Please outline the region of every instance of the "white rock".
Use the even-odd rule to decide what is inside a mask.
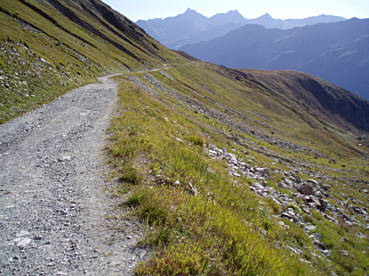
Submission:
[[[264,190],[264,187],[260,184],[257,182],[253,184],[254,187],[259,190]]]
[[[319,185],[318,181],[317,181],[313,179],[308,179],[307,182],[309,182],[315,185]]]
[[[24,230],[21,231],[16,234],[17,239],[18,238],[25,237],[30,235],[30,233],[28,231]]]
[[[234,162],[237,162],[237,158],[235,154],[229,153],[227,154],[227,158],[230,158],[228,159]]]
[[[279,221],[279,225],[285,229],[289,229],[289,226],[284,223],[285,222]]]
[[[15,241],[17,246],[20,247],[24,248],[25,247],[32,242],[32,239],[28,238],[20,238],[13,240]]]
[[[236,177],[241,177],[241,175],[235,171],[233,169],[232,171],[231,169],[230,174]]]
[[[212,155],[216,156],[217,154],[217,152],[212,150],[209,150],[209,154]]]
[[[311,224],[307,224],[309,225],[305,225],[305,227],[304,227],[306,231],[310,231],[308,232],[313,231],[316,229],[316,226]]]

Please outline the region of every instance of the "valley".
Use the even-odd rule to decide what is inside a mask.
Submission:
[[[368,30],[369,20],[353,18],[348,20],[334,23],[318,24],[286,30],[276,29],[268,29],[260,25],[246,25],[224,35],[210,40],[184,46],[179,49],[197,58],[210,62],[234,68],[246,68],[264,70],[295,70],[307,73],[331,82],[356,94],[364,99],[369,100],[367,76],[369,72],[369,65],[367,61],[369,57],[368,47],[369,49]]]

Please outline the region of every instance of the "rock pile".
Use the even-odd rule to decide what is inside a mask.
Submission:
[[[326,187],[314,179],[310,179],[305,182],[301,181],[298,177],[291,174],[283,179],[278,185],[279,188],[294,191],[291,196],[286,193],[284,193],[269,185],[267,181],[270,177],[270,173],[268,168],[258,167],[253,167],[240,160],[235,154],[227,152],[227,149],[221,149],[210,143],[206,149],[208,153],[213,159],[218,158],[226,161],[228,166],[228,171],[231,176],[236,177],[240,177],[244,176],[256,180],[250,187],[251,191],[260,196],[271,199],[276,203],[282,207],[282,211],[279,217],[287,219],[292,222],[299,223],[302,227],[307,235],[313,240],[315,247],[325,255],[329,255],[330,253],[326,246],[321,240],[319,233],[309,234],[316,229],[316,226],[306,222],[300,212],[312,215],[311,210],[315,210],[321,212],[328,210],[334,213],[337,211],[333,205],[323,198]],[[338,223],[336,219],[324,213],[325,217],[335,223]]]

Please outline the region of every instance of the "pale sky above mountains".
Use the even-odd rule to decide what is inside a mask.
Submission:
[[[195,0],[104,0],[103,1],[129,18],[134,21],[140,19],[163,18],[176,15],[182,13],[188,8],[194,9],[206,16],[211,16],[217,13],[223,13],[228,11],[237,9],[245,18],[255,18],[268,12],[272,17],[284,19],[291,18],[303,18],[322,14],[326,14],[340,16],[347,18],[357,17],[360,18],[369,18],[369,0],[256,0]]]

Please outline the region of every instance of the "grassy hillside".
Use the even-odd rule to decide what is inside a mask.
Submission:
[[[357,136],[346,130],[350,124],[346,122],[341,129],[335,120],[322,121],[314,115],[318,108],[311,113],[292,108],[294,98],[286,92],[285,99],[270,88],[270,79],[262,78],[263,72],[252,72],[259,81],[251,80],[249,75],[222,67],[191,60],[186,65],[170,65],[153,72],[130,74],[118,79],[120,83],[120,114],[112,121],[113,144],[109,147],[113,156],[114,176],[127,186],[118,192],[131,194],[128,201],[122,203],[122,208],[131,208],[148,226],[148,236],[141,246],[152,246],[155,254],[150,261],[137,268],[138,275],[187,275],[311,275],[343,274],[362,275],[368,270],[367,208],[369,176],[367,134]],[[283,78],[274,73],[274,85],[283,86]],[[290,77],[296,77],[297,73],[290,73]]]
[[[0,104],[0,122],[4,122],[53,99],[57,96],[72,88],[93,80],[97,76],[112,72],[117,72],[142,69],[164,62],[175,61],[178,57],[149,37],[138,27],[126,18],[115,12],[99,1],[68,1],[0,0],[0,23],[2,27],[0,33]]]
[[[140,219],[147,228],[147,237],[138,245],[152,247],[152,258],[135,269],[139,275],[362,275],[368,274],[369,252],[368,234],[369,144],[366,117],[362,117],[369,105],[359,100],[348,92],[326,82],[301,73],[288,72],[239,71],[202,62],[184,54],[168,50],[152,39],[130,21],[96,0],[60,1],[0,0],[0,22],[5,28],[0,29],[0,119],[4,122],[53,99],[71,88],[93,80],[98,76],[110,72],[123,73],[115,79],[119,84],[119,105],[111,125],[111,142],[107,147],[112,168],[112,178],[117,180],[116,195],[122,197],[120,208],[131,210],[132,216]],[[336,105],[343,107],[345,112],[337,112]]]

